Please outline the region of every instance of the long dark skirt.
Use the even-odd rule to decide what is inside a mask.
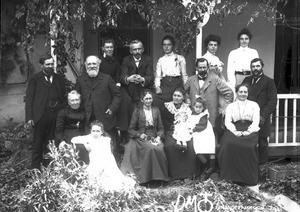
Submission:
[[[161,84],[162,94],[154,94],[153,97],[153,106],[154,106],[158,107],[161,113],[163,125],[164,125],[166,131],[170,130],[169,128],[173,123],[173,119],[171,124],[170,122],[166,121],[170,119],[168,117],[164,117],[169,113],[164,104],[165,102],[169,102],[172,101],[173,94],[176,88],[181,87],[183,88],[182,82],[182,78],[180,77],[174,77],[176,78],[168,77],[164,77],[163,79],[162,77]]]
[[[200,164],[193,147],[193,142],[192,140],[187,143],[187,150],[184,152],[176,148],[175,143],[176,145],[176,141],[172,136],[172,132],[170,131],[165,134],[165,140],[164,142],[165,146],[164,148],[166,153],[169,166],[168,169],[171,180],[182,179],[186,179],[184,178],[199,176],[201,173]]]
[[[220,142],[220,150],[218,156],[218,160],[220,167],[220,178],[225,180],[248,185],[256,185],[258,182],[258,168],[259,164],[258,155],[258,151],[257,147],[258,143],[258,133],[251,133],[249,136],[237,137],[231,132],[228,130],[226,130]],[[235,125],[238,130],[246,130],[250,124],[247,122],[236,122]]]
[[[120,90],[122,97],[122,101],[120,105],[119,111],[117,112],[116,117],[118,122],[118,126],[120,131],[127,131],[128,129],[131,118],[133,111],[133,106],[132,101],[130,97],[125,89],[121,87]]]
[[[81,131],[77,129],[65,129],[63,133],[64,134],[65,142],[70,144],[71,143],[71,139],[74,137],[84,135],[84,131]]]
[[[128,174],[133,173],[137,176],[139,183],[145,183],[150,181],[155,180],[169,181],[168,170],[168,164],[165,152],[164,151],[163,145],[156,146],[148,142],[144,141],[140,139],[130,139],[128,143],[126,144],[125,149],[124,157],[120,168],[123,174]]]

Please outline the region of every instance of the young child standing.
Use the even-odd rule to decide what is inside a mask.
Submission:
[[[205,102],[201,98],[197,98],[194,103],[193,108],[193,112],[189,118],[190,128],[192,132],[194,150],[200,160],[203,164],[207,165],[208,162],[205,155],[209,155],[209,168],[205,172],[206,178],[215,171],[215,137],[212,126],[208,119],[209,115]]]

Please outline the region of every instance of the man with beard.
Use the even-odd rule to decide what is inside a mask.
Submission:
[[[196,75],[190,76],[184,86],[185,90],[189,93],[189,102],[191,102],[191,105],[194,105],[195,100],[200,97],[206,104],[209,115],[209,120],[213,127],[217,141],[220,137],[216,131],[216,119],[219,114],[219,94],[223,95],[225,100],[225,104],[223,104],[221,109],[222,113],[225,112],[227,105],[233,101],[233,92],[231,88],[214,73],[209,71],[209,65],[208,61],[204,58],[199,58],[196,62]],[[215,171],[215,159],[210,157],[210,168],[204,173],[208,176]]]
[[[133,40],[130,44],[130,51],[131,55],[126,56],[123,60],[121,70],[121,82],[125,87],[128,93],[132,100],[134,106],[138,107],[140,103],[140,96],[141,92],[145,89],[152,89],[153,84],[154,80],[153,66],[150,57],[143,54],[144,48],[142,42],[138,40]]]
[[[44,162],[44,165],[47,165],[43,159],[43,155],[47,150],[48,141],[54,139],[55,135],[55,127],[58,111],[66,106],[65,89],[64,76],[54,73],[54,60],[51,55],[47,55],[39,59],[41,66],[41,71],[35,74],[30,78],[26,92],[26,101],[25,106],[26,116],[26,120],[29,125],[33,127],[33,134],[32,157],[31,168],[35,168],[40,169],[41,162]]]
[[[86,117],[86,132],[90,132],[89,125],[90,123],[96,120],[98,120],[103,123],[105,131],[109,134],[113,142],[115,148],[116,137],[117,135],[115,114],[116,114],[119,108],[120,104],[122,100],[119,87],[117,87],[115,82],[110,75],[105,74],[99,71],[101,60],[96,56],[92,55],[87,57],[85,62],[86,74],[85,72],[80,76],[76,80],[75,88],[81,95]]]
[[[246,77],[243,81],[243,83],[249,84],[249,88],[248,99],[254,101],[259,105],[260,109],[260,122],[259,127],[260,127],[258,144],[259,142],[259,163],[262,164],[266,163],[268,160],[268,137],[270,134],[270,116],[276,108],[277,102],[277,90],[275,85],[274,80],[263,74],[263,70],[264,64],[263,60],[259,58],[256,58],[251,61],[250,65],[252,76]]]

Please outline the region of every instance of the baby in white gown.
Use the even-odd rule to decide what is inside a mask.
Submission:
[[[101,186],[104,190],[109,191],[116,191],[127,190],[133,188],[136,183],[133,179],[127,176],[123,175],[117,165],[114,157],[111,151],[111,139],[108,137],[103,135],[104,132],[102,123],[96,121],[91,124],[91,134],[84,136],[79,136],[72,138],[71,142],[75,144],[83,144],[89,152],[90,163],[87,168],[87,170],[90,176],[91,183]]]

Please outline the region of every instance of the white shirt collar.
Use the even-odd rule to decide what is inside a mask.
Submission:
[[[167,54],[164,55],[166,56],[172,56],[176,54],[172,51],[171,53]]]
[[[133,56],[135,62],[139,62],[141,59],[141,57],[138,59]]]

